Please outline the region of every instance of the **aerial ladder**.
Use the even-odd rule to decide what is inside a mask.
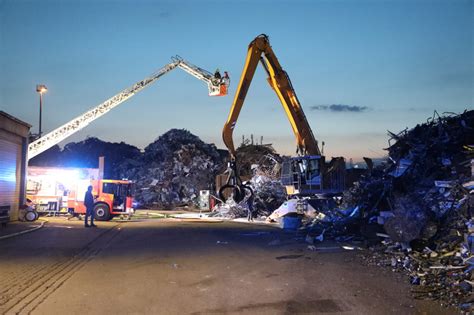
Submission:
[[[282,68],[271,46],[267,35],[263,34],[258,36],[249,44],[247,56],[240,80],[236,90],[232,106],[222,132],[223,140],[230,154],[230,159],[226,184],[220,188],[219,195],[223,200],[231,193],[237,202],[252,193],[251,187],[243,184],[238,173],[236,157],[236,151],[233,140],[233,131],[258,64],[260,62],[268,76],[267,80],[279,99],[285,111],[295,136],[298,155],[283,163],[281,181],[290,197],[297,197],[316,196],[320,198],[341,193],[344,187],[345,163],[343,157],[333,158],[331,162],[326,163],[318,144],[297,97],[289,76]]]
[[[204,81],[208,85],[209,96],[226,96],[230,84],[230,80],[227,76],[220,78],[209,72],[192,64],[178,56],[172,57],[172,62],[166,65],[153,74],[129,87],[81,115],[73,119],[29,144],[28,151],[28,159],[31,159],[67,138],[85,127],[114,108],[130,98],[166,74],[178,67],[200,80]]]

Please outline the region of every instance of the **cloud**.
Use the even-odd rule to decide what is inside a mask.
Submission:
[[[315,105],[310,107],[311,110],[321,110],[335,112],[363,112],[368,110],[369,108],[366,106],[347,105],[341,104],[334,104],[330,105]]]

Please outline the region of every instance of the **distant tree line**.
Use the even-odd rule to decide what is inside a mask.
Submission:
[[[99,159],[100,155],[105,157],[104,177],[110,179],[120,179],[121,169],[124,164],[137,162],[141,157],[141,151],[136,147],[122,142],[118,143],[106,142],[94,137],[89,137],[84,140],[79,142],[72,142],[65,145],[63,149],[56,145],[28,161],[30,166],[67,167],[94,168],[98,168]]]

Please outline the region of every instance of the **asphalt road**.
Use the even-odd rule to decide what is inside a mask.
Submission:
[[[365,266],[359,257],[360,252],[340,249],[333,243],[321,243],[322,250],[310,251],[297,235],[272,228],[234,223],[208,223],[168,220],[150,220],[124,223],[98,222],[99,228],[85,229],[80,222],[56,218],[37,231],[17,237],[0,241],[0,313],[15,314],[271,314],[453,314],[457,312],[440,307],[436,302],[412,300],[409,293],[410,288],[405,277],[382,268]]]

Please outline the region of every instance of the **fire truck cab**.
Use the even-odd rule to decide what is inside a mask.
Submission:
[[[94,180],[90,181],[86,180],[78,184],[78,189],[75,191],[71,191],[68,197],[68,211],[74,214],[86,214],[86,208],[84,205],[84,197],[88,186],[92,185],[93,188],[92,193],[94,197],[95,205],[94,204],[95,219],[101,221],[107,221],[118,215],[130,215],[134,213],[133,204],[133,183],[128,180]]]

